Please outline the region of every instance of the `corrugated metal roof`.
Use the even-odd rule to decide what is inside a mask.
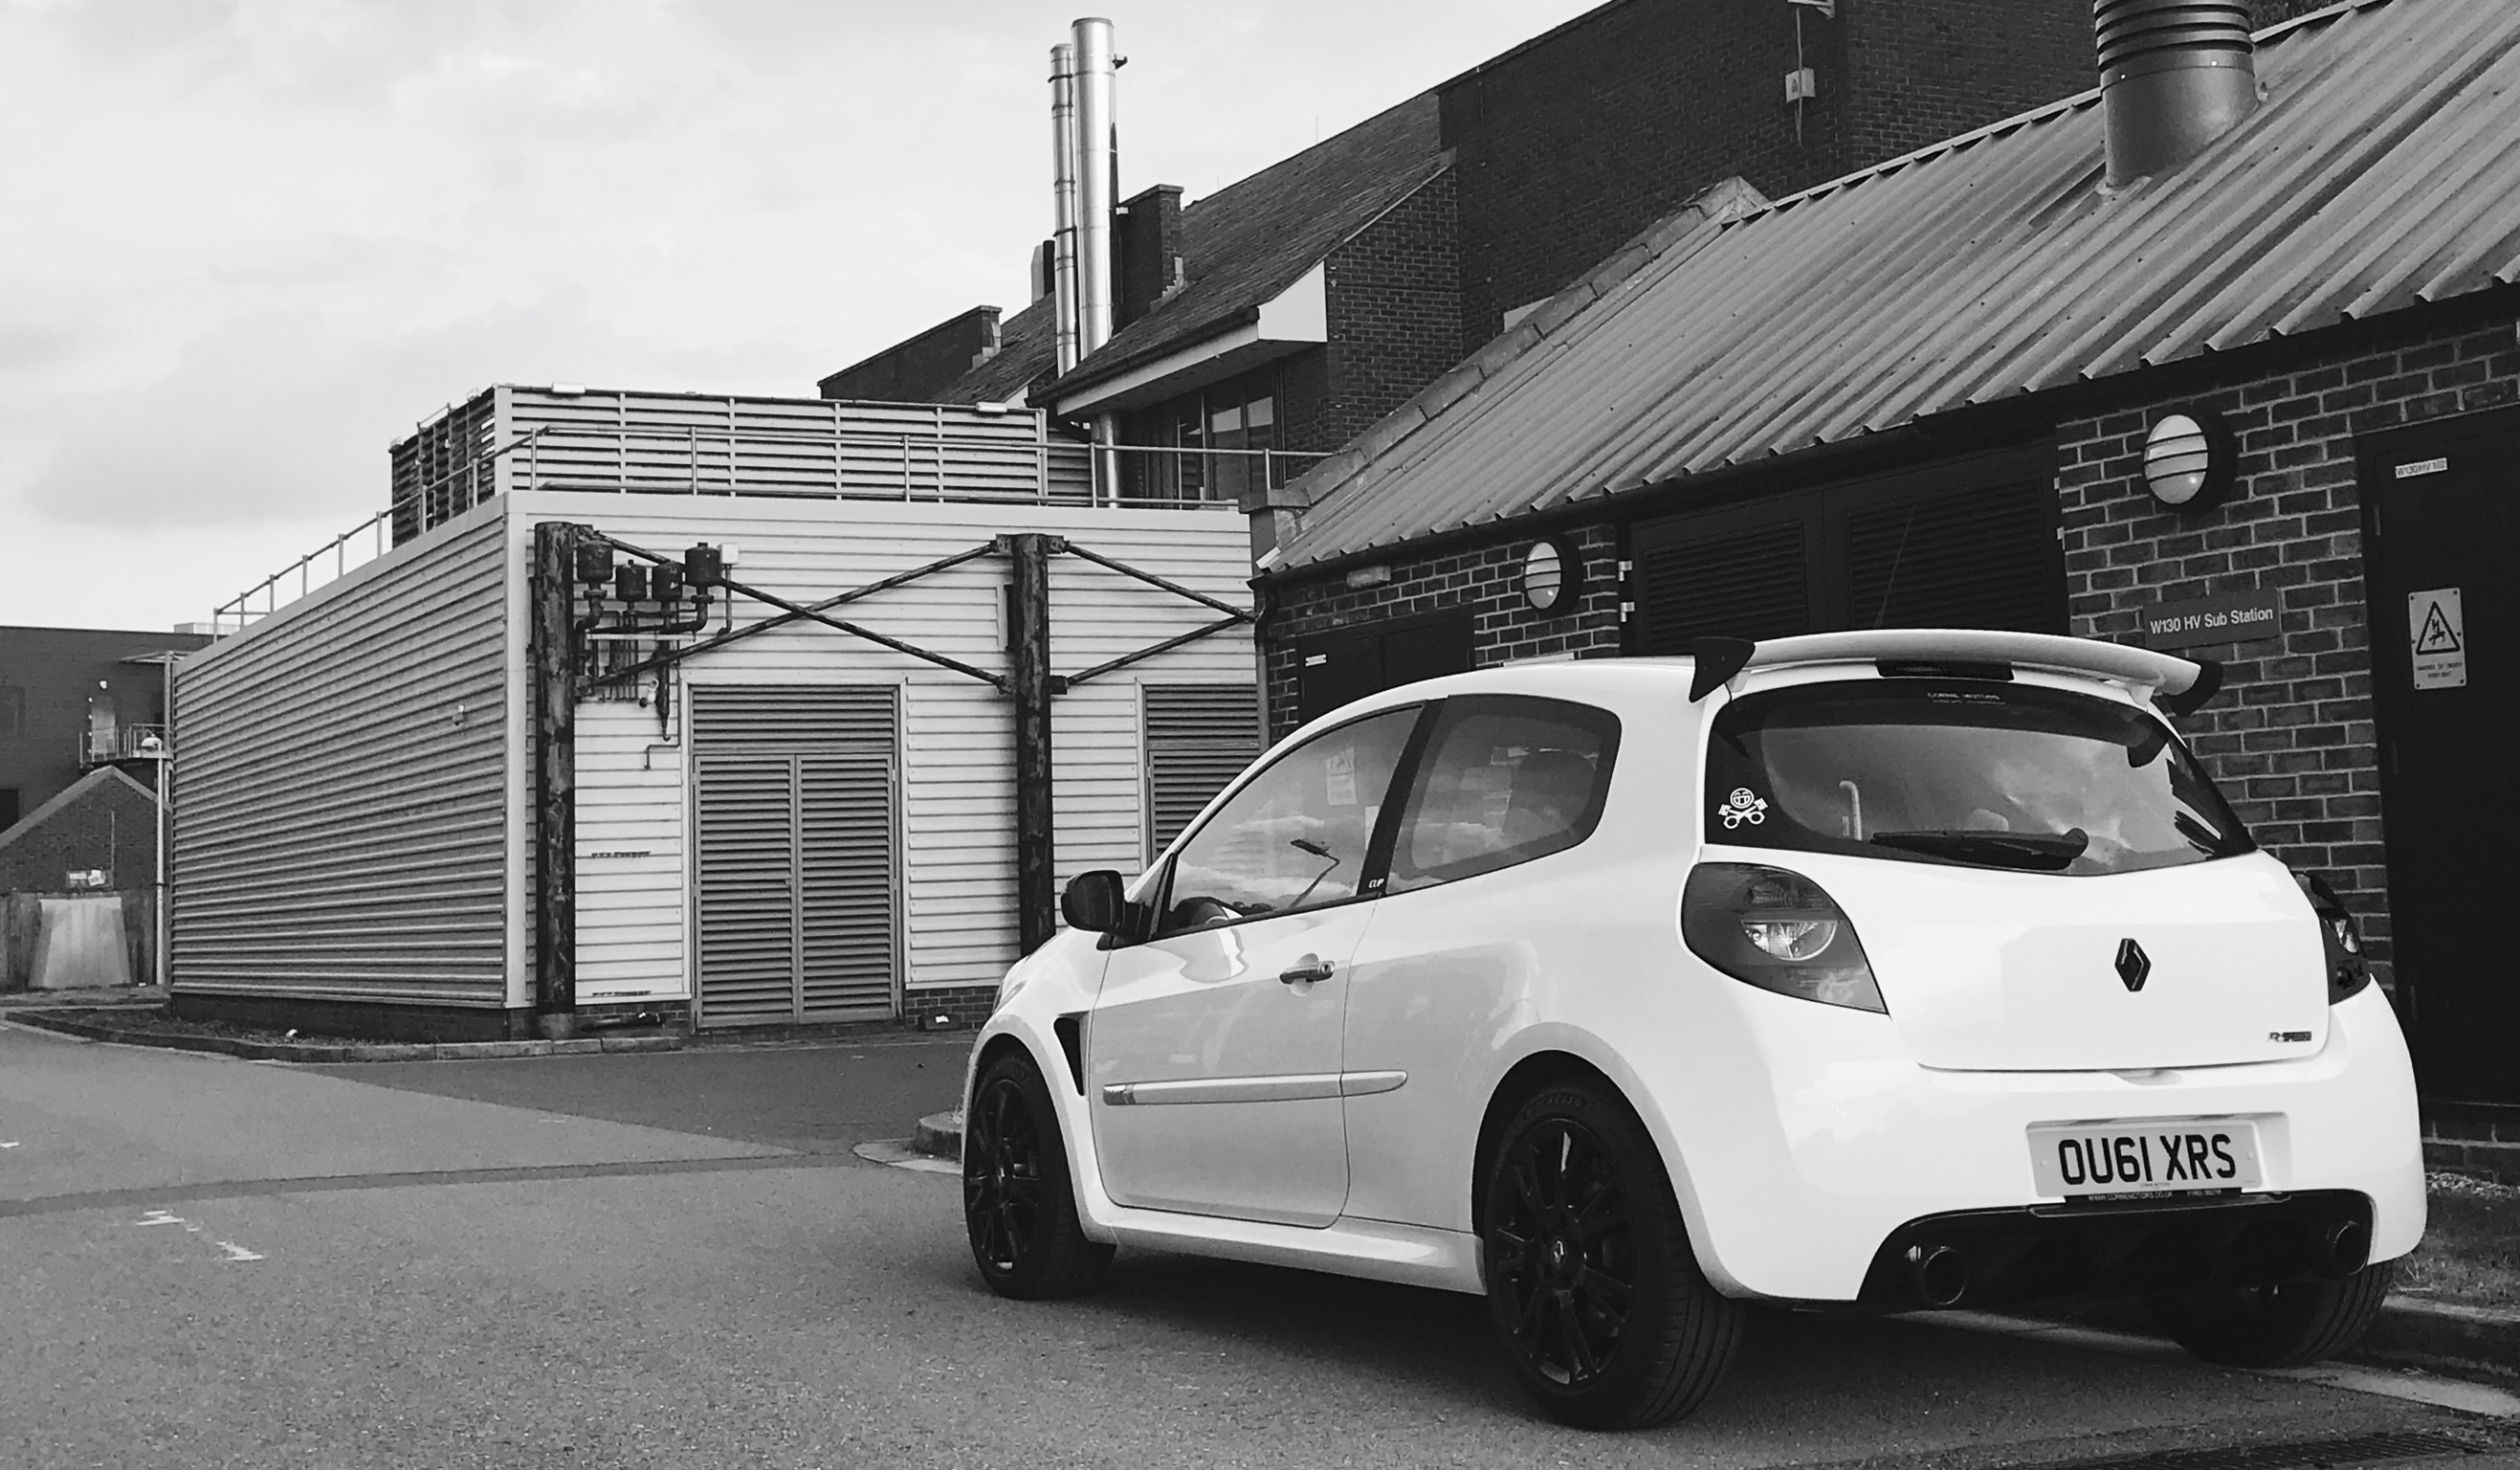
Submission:
[[[1281,553],[1286,569],[1886,431],[1930,415],[2290,335],[2513,282],[2520,261],[2520,7],[2507,0],[2362,0],[2263,33],[2256,65],[2268,100],[2245,121],[2173,174],[2111,193],[2103,187],[2103,116],[2095,90],[1730,220],[1702,207],[1682,211],[1298,482],[1314,499]]]

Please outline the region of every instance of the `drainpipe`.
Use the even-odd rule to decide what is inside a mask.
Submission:
[[[2248,9],[2240,0],[2093,0],[2094,23],[2107,139],[2107,181],[2113,188],[2165,172],[2193,157],[2254,111],[2258,101]]]

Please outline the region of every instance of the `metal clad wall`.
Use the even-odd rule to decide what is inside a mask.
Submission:
[[[581,702],[577,710],[576,955],[578,997],[583,1004],[624,999],[680,998],[686,994],[683,821],[685,768],[681,745],[669,741],[653,709],[633,703]]]
[[[1222,788],[1256,758],[1260,748],[1260,708],[1254,685],[1148,685],[1143,688],[1149,853],[1160,852]]]
[[[180,989],[499,1005],[506,998],[506,780],[509,761],[503,540],[497,516],[477,511],[473,521],[383,559],[177,666],[171,969]]]
[[[991,686],[817,625],[792,625],[720,649],[685,666],[694,717],[704,718],[708,696],[740,686],[893,683],[901,687],[901,883],[906,895],[904,982],[909,988],[994,984],[1014,957],[1011,711]],[[1201,511],[829,502],[520,491],[511,497],[520,546],[537,519],[569,519],[663,553],[702,540],[740,545],[739,579],[809,603],[1022,529],[1044,530],[1238,605],[1248,605],[1248,531],[1238,515]],[[1078,686],[1054,702],[1058,877],[1096,866],[1135,871],[1144,863],[1143,766],[1137,683],[1251,685],[1255,674],[1249,631],[1239,627]],[[1214,620],[1212,611],[1071,557],[1053,558],[1053,667],[1071,673]],[[850,606],[843,617],[987,669],[1003,670],[1003,560],[987,557]],[[680,839],[661,811],[634,842],[623,828],[605,841],[664,851]],[[591,724],[581,724],[580,816],[608,799],[586,758]],[[581,914],[581,966],[585,962],[588,916]],[[660,999],[683,992],[658,980]]]

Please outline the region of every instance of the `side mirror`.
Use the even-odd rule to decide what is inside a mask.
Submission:
[[[1115,870],[1102,869],[1083,872],[1073,878],[1062,894],[1060,903],[1061,915],[1069,926],[1082,932],[1108,934],[1119,930],[1125,904],[1122,876]]]

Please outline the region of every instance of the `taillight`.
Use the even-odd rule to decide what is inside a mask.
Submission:
[[[1824,891],[1810,879],[1783,869],[1754,864],[1703,863],[1691,870],[1683,897],[1681,930],[1690,950],[1727,975],[1771,991],[1822,1003],[1886,1014],[1886,1008],[1853,925]]]
[[[2332,1005],[2362,991],[2371,981],[2370,971],[2357,924],[2331,887],[2316,874],[2296,873],[2295,877],[2309,898],[2320,924],[2329,1000]]]

